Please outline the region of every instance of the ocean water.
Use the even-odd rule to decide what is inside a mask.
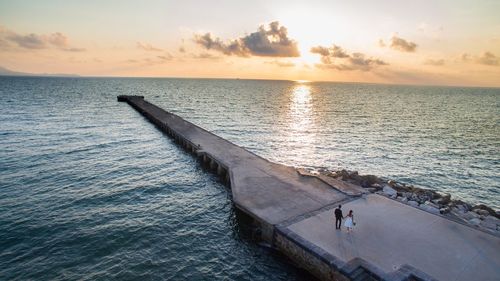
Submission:
[[[500,208],[500,89],[400,86],[334,83],[300,83],[288,81],[180,79],[0,77],[0,280],[215,280],[309,280],[308,276],[271,251],[258,245],[245,225],[238,221],[228,190],[216,177],[199,166],[196,160],[177,146],[129,106],[115,101],[118,94],[141,94],[148,100],[270,160],[289,165],[311,168],[344,168],[377,175],[452,194],[455,198]]]

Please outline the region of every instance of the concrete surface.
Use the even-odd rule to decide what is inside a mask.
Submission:
[[[319,209],[344,199],[346,195],[334,189],[327,184],[316,178],[300,176],[294,168],[273,163],[199,127],[146,101],[142,97],[122,96],[122,100],[128,102],[150,118],[166,125],[222,165],[229,168],[231,177],[231,188],[235,204],[250,215],[268,224],[273,225]]]
[[[335,230],[334,223],[333,208],[288,226],[289,230],[341,260],[347,262],[355,258],[361,258],[388,272],[397,270],[405,264],[410,265],[439,280],[465,281],[469,280],[496,281],[500,280],[500,238],[452,221],[440,216],[434,215],[376,194],[371,194],[342,205],[343,213],[347,214],[349,210],[354,210],[355,230],[349,235],[343,225],[342,231]]]

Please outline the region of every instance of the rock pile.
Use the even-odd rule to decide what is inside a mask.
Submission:
[[[373,175],[359,175],[357,171],[351,171],[343,170],[335,171],[321,170],[320,173],[332,177],[363,187],[371,192],[383,195],[431,213],[443,215],[481,229],[488,232],[500,235],[500,212],[482,204],[473,206],[460,200],[452,199],[450,194],[442,194],[433,190],[420,188],[391,180],[387,180]]]

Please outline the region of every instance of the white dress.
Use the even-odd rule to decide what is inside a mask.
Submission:
[[[347,217],[346,222],[345,220],[344,226],[347,227],[352,228],[353,226],[353,221],[352,217]]]

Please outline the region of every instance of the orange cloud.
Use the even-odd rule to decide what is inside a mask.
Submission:
[[[211,33],[206,33],[202,35],[195,34],[193,41],[197,44],[208,50],[214,50],[222,53],[226,55],[234,55],[243,57],[256,56],[279,57],[297,57],[301,55],[298,49],[297,42],[289,38],[286,27],[280,25],[278,21],[274,21],[269,24],[267,29],[264,25],[261,25],[257,31],[245,36],[225,42],[217,37],[213,37]]]
[[[218,60],[223,58],[221,56],[217,56],[210,53],[204,52],[205,53],[195,54],[191,54],[191,57],[197,59],[203,59]]]
[[[329,47],[318,46],[311,48],[311,52],[317,54],[321,55],[321,64],[315,65],[320,68],[324,68],[335,69],[341,71],[348,71],[355,70],[368,71],[375,67],[389,64],[379,59],[367,58],[364,54],[360,53],[355,53],[349,54],[343,49],[336,45],[331,46],[333,47],[327,48]]]
[[[485,52],[478,56],[467,54],[469,53],[464,53],[460,56],[460,60],[464,62],[474,62],[480,64],[492,66],[495,66],[500,65],[500,57],[498,57],[494,54],[492,52],[486,51]]]
[[[489,52],[484,52],[484,53],[476,59],[477,63],[487,65],[495,66],[499,65],[500,58],[494,55],[493,53]]]
[[[390,40],[390,45],[389,45],[392,49],[404,52],[415,52],[418,45],[415,43],[396,36],[392,36]],[[386,44],[383,39],[379,39],[378,43],[379,47],[386,47]]]
[[[152,44],[138,42],[136,44],[137,48],[142,50],[147,51],[159,52],[163,51],[163,49],[154,47],[154,46],[150,45]]]
[[[57,32],[47,35],[43,35],[32,33],[22,35],[10,30],[0,27],[0,48],[5,50],[26,49],[36,50],[37,49],[45,49],[50,47],[54,47],[59,50],[73,52],[79,52],[86,50],[83,48],[71,47],[68,38],[63,33]]]

